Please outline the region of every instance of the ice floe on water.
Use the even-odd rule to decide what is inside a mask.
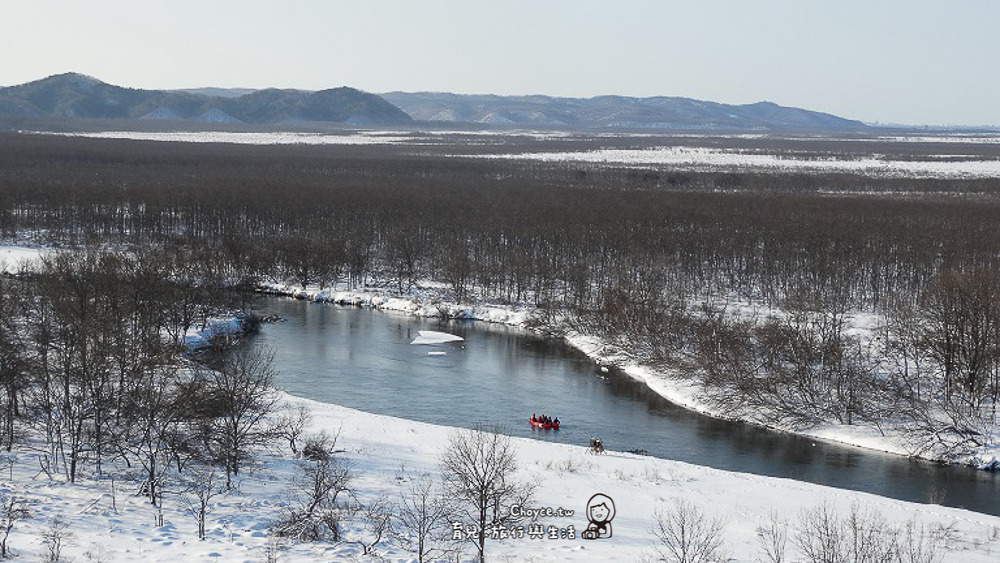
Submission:
[[[464,338],[456,335],[443,332],[426,330],[418,330],[418,336],[410,343],[416,345],[431,345],[462,341],[464,340]]]

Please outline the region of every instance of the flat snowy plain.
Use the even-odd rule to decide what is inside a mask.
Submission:
[[[808,151],[777,151],[766,149],[700,147],[696,146],[648,146],[641,148],[600,148],[583,150],[481,154],[478,158],[512,159],[654,168],[667,167],[675,171],[747,172],[851,173],[890,178],[919,178],[968,179],[1000,177],[1000,158],[966,154],[961,151],[962,144],[980,147],[1000,144],[1000,137],[993,135],[956,134],[931,136],[876,135],[857,138],[796,137],[795,142],[807,144],[811,141],[863,143],[941,144],[958,148],[943,154],[901,159],[875,152],[859,155],[825,154],[818,156]],[[569,141],[589,139],[658,138],[673,142],[705,137],[703,135],[681,134],[668,135],[604,133],[592,136],[575,136],[566,133],[525,130],[501,130],[472,132],[439,130],[402,132],[398,131],[363,130],[334,133],[273,132],[158,132],[112,131],[54,134],[91,138],[175,142],[247,144],[252,145],[407,145],[414,146],[448,144],[448,137],[473,135],[501,143],[507,138],[516,137],[540,141],[556,139]],[[713,139],[768,139],[765,135],[713,135]],[[22,131],[34,134],[53,134],[40,132]]]
[[[807,173],[828,172],[856,173],[879,177],[896,177],[962,179],[1000,177],[1000,160],[987,160],[971,157],[959,160],[953,155],[943,155],[929,160],[895,160],[874,153],[858,159],[833,156],[818,158],[798,156],[793,153],[774,154],[758,151],[693,147],[662,147],[645,149],[602,149],[586,151],[530,153],[498,155],[493,158],[527,159],[548,162],[573,162],[638,166],[668,166],[672,169],[686,171],[803,172]]]

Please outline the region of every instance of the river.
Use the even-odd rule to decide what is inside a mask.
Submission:
[[[510,435],[582,445],[599,436],[610,451],[645,450],[649,455],[717,468],[806,481],[910,501],[942,504],[1000,516],[1000,475],[963,467],[946,467],[849,446],[818,441],[700,415],[670,403],[619,371],[602,372],[589,358],[560,341],[545,339],[515,328],[474,321],[446,321],[268,296],[257,305],[262,311],[278,314],[285,321],[266,325],[250,344],[274,348],[279,387],[294,395],[362,410],[440,425],[468,427],[478,423],[501,424]],[[446,331],[466,338],[464,342],[430,346],[409,344],[419,330]],[[559,417],[564,425],[560,430],[532,430],[527,422],[531,412]]]

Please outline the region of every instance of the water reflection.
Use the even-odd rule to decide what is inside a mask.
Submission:
[[[513,434],[543,440],[586,445],[590,437],[601,437],[610,450],[642,449],[655,456],[719,468],[808,481],[919,502],[934,501],[1000,515],[997,475],[965,468],[946,468],[847,446],[836,445],[701,416],[671,404],[641,384],[614,370],[604,374],[585,356],[559,342],[547,341],[509,327],[469,322],[445,322],[269,297],[260,306],[288,320],[267,326],[253,342],[274,347],[280,385],[293,394],[373,412],[439,424],[467,427],[479,422],[500,422]],[[439,330],[465,337],[465,342],[432,347],[409,345],[419,330]],[[560,431],[531,430],[526,419],[533,412],[559,417],[564,423]]]

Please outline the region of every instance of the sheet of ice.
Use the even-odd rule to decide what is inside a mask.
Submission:
[[[410,344],[421,345],[427,345],[442,344],[452,342],[464,341],[464,338],[459,336],[443,332],[424,330],[420,330],[417,337]]]

